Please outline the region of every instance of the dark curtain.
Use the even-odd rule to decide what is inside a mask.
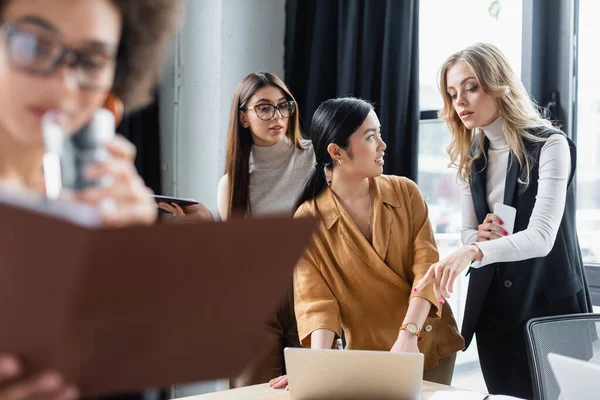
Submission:
[[[418,90],[418,0],[287,0],[286,11],[285,60],[285,80],[298,102],[305,134],[310,137],[310,121],[315,110],[321,102],[330,98],[350,95],[374,102],[378,116],[381,122],[383,139],[387,143],[385,173],[406,176],[414,180],[417,175],[417,153],[419,113]]]
[[[138,172],[144,180],[147,186],[151,188],[155,193],[162,193],[160,161],[160,122],[159,115],[158,96],[155,96],[155,101],[148,106],[125,116],[116,131],[121,134],[135,145],[137,149],[137,153],[135,164]]]

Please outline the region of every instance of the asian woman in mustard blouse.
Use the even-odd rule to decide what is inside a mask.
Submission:
[[[321,223],[312,243],[298,263],[294,277],[295,309],[302,346],[323,349],[331,348],[343,329],[347,340],[346,349],[404,352],[422,352],[425,357],[424,379],[445,384],[451,383],[456,354],[464,345],[449,305],[436,300],[432,286],[416,292],[414,286],[439,258],[425,203],[416,184],[407,178],[382,175],[386,145],[380,135],[381,125],[370,103],[356,98],[339,98],[324,102],[315,112],[312,123],[311,136],[316,157],[316,165],[298,201],[297,217],[317,216]],[[281,377],[270,382],[273,387],[285,387],[288,379]]]

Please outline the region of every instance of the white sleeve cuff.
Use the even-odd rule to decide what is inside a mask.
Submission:
[[[501,261],[497,254],[495,254],[494,247],[498,245],[498,241],[503,238],[499,238],[501,239],[497,239],[490,241],[485,241],[474,243],[480,250],[483,254],[482,258],[479,262],[479,264],[477,268],[481,267]]]

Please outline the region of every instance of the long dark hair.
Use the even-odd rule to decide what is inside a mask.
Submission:
[[[240,122],[240,111],[244,110],[251,97],[260,89],[267,86],[273,86],[284,92],[288,100],[296,102],[290,91],[282,80],[273,74],[266,72],[248,74],[239,84],[235,91],[232,102],[228,132],[226,159],[226,173],[228,177],[228,215],[231,216],[233,212],[247,215],[251,213],[249,201],[249,186],[250,182],[249,167],[250,154],[253,141],[250,128],[244,128]],[[301,143],[302,138],[299,125],[299,113],[296,106],[296,111],[290,119],[286,134],[296,148],[302,148]]]
[[[302,191],[295,204],[295,210],[305,202],[318,196],[327,187],[325,168],[336,168],[327,149],[329,144],[333,143],[344,149],[348,150],[349,138],[363,123],[373,108],[372,104],[364,100],[349,97],[328,100],[322,103],[314,113],[311,125],[311,138],[316,159],[316,164],[306,182]]]

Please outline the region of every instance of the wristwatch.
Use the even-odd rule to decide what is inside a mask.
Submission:
[[[400,331],[405,330],[411,334],[417,336],[418,336],[421,330],[418,328],[417,324],[410,322],[402,325],[401,324]]]

